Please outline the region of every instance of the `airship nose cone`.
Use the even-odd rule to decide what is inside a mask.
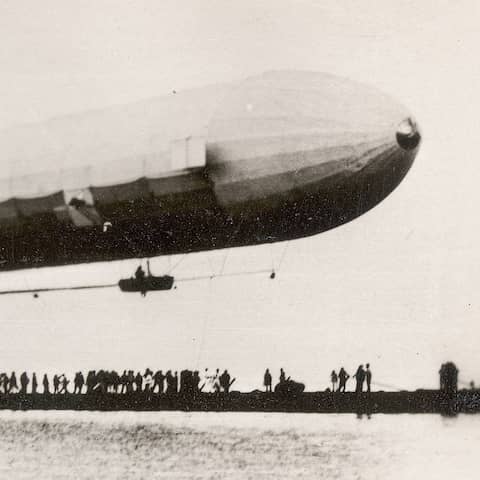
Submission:
[[[421,141],[421,135],[418,126],[416,122],[413,118],[409,117],[400,123],[397,129],[396,134],[396,139],[399,146],[403,149],[408,151],[416,149],[419,145]]]

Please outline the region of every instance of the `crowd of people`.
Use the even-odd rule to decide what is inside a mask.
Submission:
[[[18,393],[67,394],[65,393],[82,394],[98,393],[129,394],[137,392],[164,394],[168,395],[177,393],[192,394],[199,392],[209,393],[220,392],[228,393],[234,381],[226,369],[222,374],[219,369],[211,372],[207,367],[201,376],[199,371],[184,370],[179,373],[169,370],[164,373],[160,370],[156,371],[146,368],[145,372],[126,370],[121,374],[114,370],[91,370],[85,375],[80,371],[75,373],[72,381],[64,373],[51,376],[44,374],[42,378],[42,391],[40,392],[36,373],[32,373],[31,378],[27,372],[22,372],[18,380],[16,373],[0,373],[0,393],[7,394]]]
[[[365,382],[366,384],[366,391],[370,393],[371,389],[372,373],[368,362],[364,368],[362,364],[358,366],[356,373],[352,376],[355,378],[356,382],[355,392],[359,393],[363,392]],[[332,387],[332,392],[345,392],[347,383],[350,377],[343,367],[341,367],[338,373],[334,370],[331,372],[330,379]]]
[[[219,369],[210,371],[207,367],[203,372],[188,370],[184,370],[180,372],[169,370],[164,373],[162,370],[153,371],[147,367],[144,372],[129,370],[125,370],[120,374],[114,370],[91,370],[85,375],[80,371],[76,372],[71,381],[64,373],[51,376],[44,374],[41,382],[42,392],[39,391],[39,382],[35,372],[31,376],[26,372],[22,372],[18,380],[15,371],[10,374],[0,373],[0,393],[6,394],[13,393],[76,394],[105,393],[121,394],[146,393],[170,395],[180,393],[187,395],[193,395],[200,392],[207,393],[229,393],[232,385],[235,381],[226,369],[221,374]],[[363,392],[365,383],[367,392],[371,392],[372,373],[368,362],[365,367],[360,365],[353,377],[356,381],[355,392]],[[343,367],[337,372],[333,370],[330,376],[331,392],[345,392],[350,376]],[[301,385],[286,376],[285,371],[281,368],[276,389],[286,386],[293,391]],[[270,370],[266,369],[263,380],[265,392],[271,393],[273,380]]]
[[[355,392],[364,392],[364,384],[366,384],[366,391],[370,393],[371,389],[372,373],[369,365],[367,362],[366,366],[360,365],[353,377],[356,381]],[[331,389],[327,387],[327,391],[334,392],[345,392],[350,376],[342,366],[338,373],[334,370],[330,374]],[[277,390],[284,385],[292,382],[293,384],[302,385],[292,381],[289,377],[286,376],[285,371],[281,367],[278,382],[275,388]],[[267,368],[264,374],[263,384],[266,392],[268,393],[272,392],[272,376],[270,370]]]

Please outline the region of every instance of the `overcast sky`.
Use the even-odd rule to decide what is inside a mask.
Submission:
[[[423,146],[412,169],[398,189],[375,209],[349,224],[312,238],[290,242],[280,271],[273,282],[266,274],[179,283],[177,290],[148,295],[146,299],[112,290],[0,298],[0,369],[64,371],[93,368],[229,368],[241,389],[260,387],[264,369],[284,367],[293,377],[305,381],[309,389],[326,388],[330,371],[343,365],[352,373],[359,363],[371,362],[376,382],[406,388],[437,386],[438,366],[449,358],[458,363],[463,380],[480,379],[479,319],[480,251],[477,246],[480,233],[478,152],[480,148],[478,111],[480,104],[480,64],[477,58],[480,15],[476,1],[342,1],[129,1],[1,0],[0,5],[0,128],[69,113],[142,99],[192,87],[233,80],[272,69],[296,69],[326,71],[373,84],[403,102],[415,113],[423,132]],[[120,276],[129,275],[137,263],[128,262],[5,274],[0,277],[0,288],[21,288],[63,284],[117,281]],[[280,260],[285,244],[234,250],[228,255],[225,272],[269,268]],[[221,268],[224,252],[188,255],[175,272],[178,277],[204,275]],[[179,259],[156,259],[151,264],[159,274]]]

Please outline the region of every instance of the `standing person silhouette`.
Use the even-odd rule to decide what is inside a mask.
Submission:
[[[27,388],[30,381],[28,376],[26,372],[23,372],[20,376],[21,392],[22,394],[26,394],[27,392]]]
[[[15,372],[12,372],[12,373],[9,380],[9,386],[8,391],[10,394],[13,390],[18,391],[18,387],[17,380]]]
[[[58,394],[59,393],[60,379],[58,375],[56,373],[53,377],[53,384],[54,394]]]
[[[368,362],[366,365],[366,369],[365,373],[367,388],[367,392],[371,393],[371,385],[372,373],[370,369],[370,365]]]
[[[43,393],[46,394],[50,394],[49,386],[49,382],[47,374],[44,374],[42,383],[43,385]]]
[[[336,390],[336,385],[338,381],[338,376],[334,369],[330,375],[332,386],[332,392],[335,392]]]
[[[38,383],[37,378],[35,373],[33,373],[32,376],[32,394],[36,394],[37,392]]]
[[[271,393],[272,391],[272,377],[270,373],[268,368],[267,368],[264,375],[264,381],[265,391]]]
[[[59,391],[59,393],[65,394],[69,393],[67,388],[69,383],[70,383],[65,374],[62,374],[59,379],[61,383],[61,388]]]
[[[136,392],[142,392],[143,390],[143,377],[140,372],[137,372],[134,382],[136,386]]]
[[[162,370],[158,370],[154,375],[153,380],[154,378],[154,383],[152,391],[155,391],[155,388],[158,387],[158,392],[159,394],[163,394],[164,390],[164,381],[165,377]]]
[[[126,370],[124,370],[120,378],[120,386],[121,384],[120,393],[122,394],[126,393],[128,378]]]
[[[339,385],[338,392],[345,392],[346,388],[346,383],[347,381],[350,377],[343,367],[341,367],[341,368],[338,375],[339,379]]]
[[[365,380],[365,371],[363,367],[363,365],[360,365],[357,370],[354,376],[356,380],[356,392],[360,394],[363,390],[363,384]]]
[[[146,275],[141,265],[136,269],[135,273],[135,277],[139,285],[141,292],[141,296],[146,296],[147,291],[146,286]]]

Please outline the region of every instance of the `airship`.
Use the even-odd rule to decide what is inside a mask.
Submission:
[[[40,123],[13,127],[0,132],[0,271],[158,256],[237,247],[290,240],[321,233],[355,219],[379,203],[397,187],[411,167],[420,146],[420,132],[412,114],[389,96],[371,87],[329,74],[312,72],[275,71],[248,78],[241,81],[178,92],[140,102],[56,118]]]

